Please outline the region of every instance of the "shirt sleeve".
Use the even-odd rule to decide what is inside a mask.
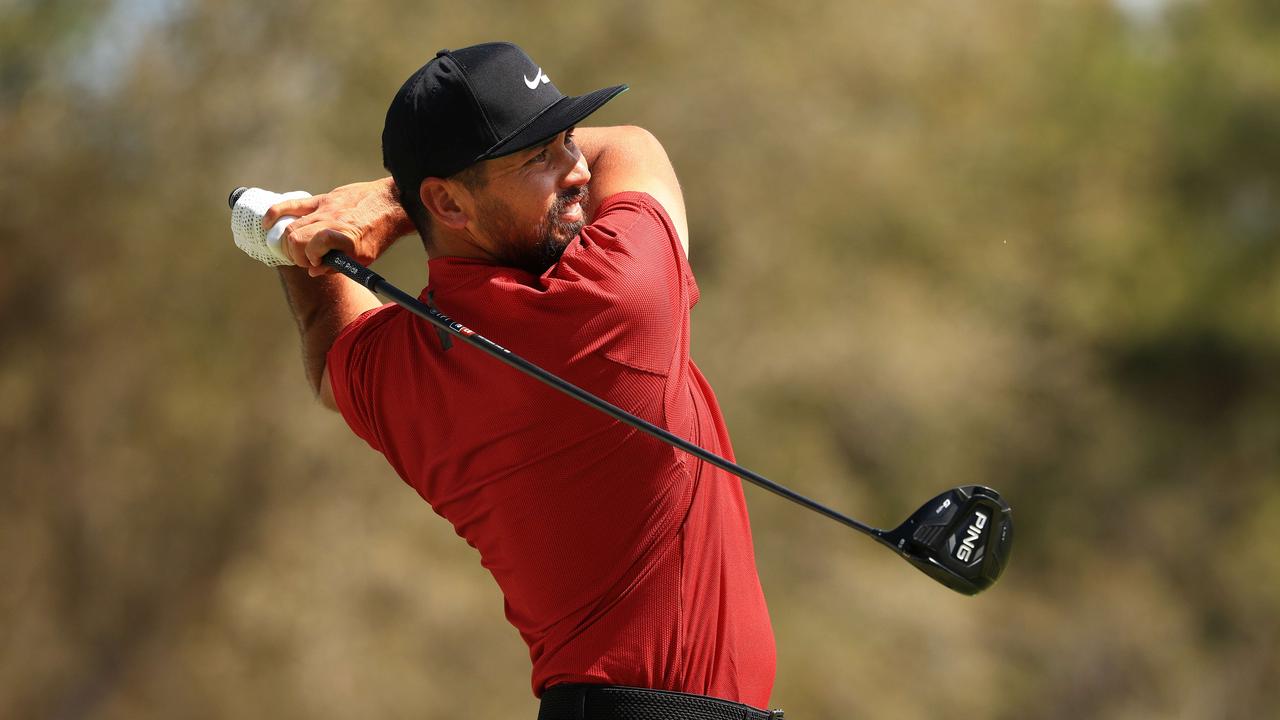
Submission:
[[[592,244],[621,271],[636,273],[625,278],[643,294],[660,292],[680,294],[687,303],[682,309],[689,310],[698,300],[699,292],[678,233],[665,208],[653,196],[640,192],[623,192],[612,195],[603,201],[592,224],[583,229],[583,242]]]
[[[380,367],[378,347],[389,321],[396,315],[394,305],[384,305],[367,311],[345,326],[327,353],[326,360],[331,385],[338,410],[354,433],[379,452],[384,452],[384,447],[372,404],[377,395],[374,391]]]
[[[687,359],[688,314],[700,295],[678,235],[665,209],[648,193],[624,192],[609,197],[602,203],[592,224],[585,227],[546,279],[551,297],[543,299],[545,307],[564,316],[581,318],[571,342],[600,353],[615,362],[646,371],[665,374],[683,357]]]

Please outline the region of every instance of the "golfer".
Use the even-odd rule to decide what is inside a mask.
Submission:
[[[621,85],[570,98],[557,90],[550,71],[510,43],[490,43],[439,53],[405,81],[390,104],[383,132],[383,160],[392,177],[274,206],[263,222],[296,215],[281,244],[297,266],[283,269],[283,282],[303,339],[305,368],[320,401],[334,409],[475,549],[505,595],[505,615],[528,645],[541,720],[648,718],[765,718],[776,667],[774,638],[754,559],[747,508],[738,479],[582,404],[446,336],[321,264],[322,255],[335,248],[369,264],[399,237],[417,231],[429,257],[429,283],[419,298],[552,373],[714,453],[733,458],[727,430],[710,386],[690,358],[690,312],[700,294],[688,262],[688,228],[678,180],[661,144],[642,128],[576,126],[626,87]]]

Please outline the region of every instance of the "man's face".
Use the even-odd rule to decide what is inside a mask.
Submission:
[[[590,173],[585,160],[574,142],[571,129],[554,137],[547,143],[488,162],[484,170],[488,180],[472,191],[476,210],[473,232],[477,240],[502,263],[539,275],[556,263],[566,247],[586,223],[585,210]]]

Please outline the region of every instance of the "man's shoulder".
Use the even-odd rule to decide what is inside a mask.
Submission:
[[[614,193],[605,198],[597,209],[597,213],[592,225],[596,224],[611,217],[637,217],[648,213],[664,219],[669,226],[670,220],[668,212],[655,197],[644,191],[633,191],[629,190]]]
[[[582,237],[589,241],[607,243],[611,240],[639,240],[654,243],[654,249],[663,255],[680,246],[683,257],[683,250],[678,232],[667,210],[654,196],[642,191],[623,191],[611,195],[602,202],[592,223],[583,229]]]
[[[366,311],[354,319],[342,328],[329,351],[330,362],[334,357],[351,353],[355,346],[387,336],[386,330],[408,315],[405,309],[394,303],[387,303]]]

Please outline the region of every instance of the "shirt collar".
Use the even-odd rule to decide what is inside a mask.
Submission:
[[[512,268],[504,267],[485,259],[452,256],[444,256],[428,259],[428,290],[438,293],[450,292],[466,284],[508,272],[519,272]]]

